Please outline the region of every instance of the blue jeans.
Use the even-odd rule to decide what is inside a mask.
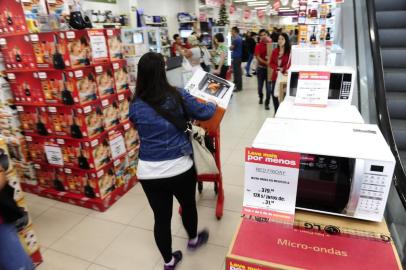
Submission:
[[[260,99],[263,99],[263,87],[265,83],[266,91],[266,95],[265,104],[268,105],[269,105],[271,94],[271,86],[269,82],[267,80],[267,68],[258,67],[257,70],[258,88],[258,94]]]
[[[33,270],[34,268],[33,264],[30,258],[25,251],[20,242],[14,224],[0,224],[0,270]]]
[[[250,75],[251,64],[253,60],[253,56],[254,56],[253,54],[249,54],[247,62],[245,67],[246,73],[246,75]]]

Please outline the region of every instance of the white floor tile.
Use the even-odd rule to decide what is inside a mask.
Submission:
[[[61,238],[64,234],[74,226],[80,222],[85,216],[57,208],[52,207],[36,218],[34,224],[34,228],[37,234],[40,241],[41,246],[49,247],[51,245],[56,241]]]
[[[97,263],[118,270],[143,269],[148,270],[153,268],[160,256],[160,255],[154,241],[153,232],[146,230],[131,227],[127,227],[102,254],[99,255],[95,261]]]
[[[49,249],[43,253],[43,258],[44,262],[35,269],[42,270],[86,270],[90,266],[90,262],[85,261],[50,249]]]
[[[94,212],[89,215],[92,217],[99,218],[119,223],[125,224],[129,224],[131,220],[133,220],[136,215],[141,212],[148,203],[145,194],[139,194],[127,193],[121,198],[111,207],[105,212]]]
[[[245,186],[244,185],[244,164],[237,166],[233,164],[227,164],[223,166],[222,175],[224,184],[240,186],[241,187]]]
[[[88,215],[94,211],[96,210],[94,210],[83,207],[78,206],[71,204],[66,203],[57,201],[55,205],[52,207],[65,210],[79,214],[86,215]]]
[[[209,207],[199,206],[198,209],[199,222],[198,226],[200,230],[204,228],[208,229],[210,233],[209,243],[220,246],[228,247],[231,241],[238,223],[241,219],[240,214],[238,213],[225,210],[221,219],[222,220],[217,220],[214,209]],[[187,238],[187,234],[183,227],[175,234],[178,236],[183,238]]]
[[[91,264],[89,268],[86,269],[89,270],[111,270],[114,268],[108,268],[104,266],[102,266],[95,264]]]
[[[90,217],[87,217],[83,220],[54,244],[51,247],[52,249],[84,259],[92,262],[97,256],[101,254],[122,231],[126,226],[119,224]]]
[[[216,245],[208,244],[205,246],[194,252],[186,251],[186,243],[185,239],[181,238],[173,237],[173,250],[181,250],[183,253],[183,259],[177,267],[176,270],[210,270],[214,269],[215,270],[219,269],[225,260],[225,256],[227,252],[227,248],[218,246]],[[163,270],[163,259],[159,259],[155,266],[154,270]]]

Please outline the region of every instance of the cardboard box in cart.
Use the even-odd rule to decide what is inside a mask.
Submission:
[[[211,100],[216,101],[218,106],[214,116],[209,120],[200,122],[200,125],[210,131],[214,132],[218,128],[221,121],[225,113],[232,95],[234,88],[234,84],[228,81],[218,77],[212,74],[207,73],[201,70],[197,70],[193,76],[187,84],[185,88],[190,94],[196,97],[200,100],[204,102]]]
[[[383,269],[387,270],[402,269],[395,247],[385,222],[379,223],[368,222],[345,218],[305,212],[300,211],[296,213],[294,226],[271,222],[267,223],[243,218],[237,230],[226,258],[226,270],[267,270],[284,269],[288,270],[307,269],[331,269],[366,270]]]

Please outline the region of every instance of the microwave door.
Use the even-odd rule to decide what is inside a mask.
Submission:
[[[314,156],[315,160],[313,162],[301,161],[301,166],[299,174],[297,202],[297,207],[313,210],[323,211],[337,213],[342,213],[345,208],[348,204],[352,181],[351,180],[350,167],[351,160],[343,158],[334,158],[319,156]]]

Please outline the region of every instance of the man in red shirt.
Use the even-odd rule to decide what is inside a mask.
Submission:
[[[269,106],[271,91],[270,85],[267,81],[267,68],[268,64],[267,53],[267,45],[270,41],[269,39],[268,32],[264,29],[259,30],[259,36],[260,42],[256,46],[255,51],[255,55],[257,62],[257,72],[258,86],[259,104],[263,104],[263,87],[265,82],[266,91],[265,109],[269,111]]]

